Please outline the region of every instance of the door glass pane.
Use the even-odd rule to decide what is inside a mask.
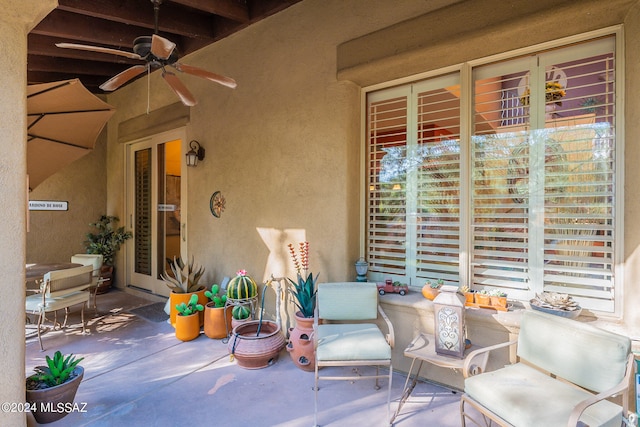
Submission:
[[[134,258],[134,267],[136,273],[151,275],[151,269],[151,203],[151,148],[140,150],[135,152],[134,168],[135,184],[135,202],[134,215],[135,219]]]
[[[166,260],[180,257],[181,249],[180,227],[181,223],[180,211],[181,161],[181,143],[179,139],[158,145],[158,219],[157,223],[158,233],[157,263],[158,279],[161,272],[170,269]]]

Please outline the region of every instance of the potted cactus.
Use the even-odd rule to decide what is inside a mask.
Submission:
[[[199,313],[203,311],[204,307],[198,303],[198,294],[192,294],[188,303],[182,302],[175,307],[177,312],[175,327],[175,336],[182,341],[189,341],[198,337],[200,333],[200,326]]]
[[[240,270],[236,272],[236,276],[230,281],[227,287],[227,297],[235,302],[241,302],[253,299],[257,297],[257,283],[248,275],[246,270]]]
[[[491,289],[488,293],[490,298],[490,302],[491,306],[495,307],[506,308],[507,306],[507,294],[499,289]]]
[[[72,353],[64,357],[60,351],[56,351],[53,358],[46,356],[47,366],[38,366],[34,368],[35,374],[26,378],[26,400],[36,421],[40,424],[50,423],[60,419],[79,406],[73,404],[76,393],[84,374],[84,368],[78,364],[85,358],[77,359]]]
[[[241,324],[251,320],[251,310],[248,305],[244,304],[245,305],[238,305],[234,306],[231,312],[232,318],[231,325],[232,329]]]
[[[232,311],[225,308],[227,298],[226,294],[220,294],[220,286],[217,284],[213,284],[210,290],[206,290],[204,293],[209,300],[204,309],[204,331],[206,336],[213,339],[225,338],[228,334],[228,329],[231,324],[231,315]]]
[[[193,257],[189,263],[185,264],[183,260],[179,257],[174,257],[173,260],[169,259],[166,260],[170,268],[171,272],[165,271],[160,277],[172,291],[168,302],[168,313],[170,316],[170,323],[175,327],[177,311],[175,308],[178,304],[189,302],[192,294],[198,295],[198,303],[204,306],[208,302],[204,293],[206,289],[204,285],[200,285],[199,281],[205,270],[203,266],[196,266]],[[200,327],[204,322],[204,316],[200,313]]]
[[[425,298],[430,300],[434,300],[436,296],[440,293],[440,289],[444,283],[443,279],[439,279],[436,281],[427,280],[425,284],[422,289],[422,293]]]

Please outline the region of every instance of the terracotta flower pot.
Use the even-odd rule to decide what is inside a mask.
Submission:
[[[228,351],[235,359],[240,367],[247,369],[258,369],[267,367],[274,363],[277,359],[281,350],[285,347],[285,339],[281,331],[280,325],[273,321],[263,320],[258,335],[258,330],[260,321],[254,320],[243,324],[235,328],[232,333],[228,343]]]
[[[204,314],[204,332],[207,337],[214,339],[219,339],[227,337],[228,333],[231,329],[232,317],[231,318],[232,311],[230,307],[225,310],[225,307],[214,307],[215,302],[210,302],[205,305]],[[225,317],[225,312],[226,310],[226,320]]]
[[[313,326],[314,318],[303,317],[300,311],[295,313],[296,324],[295,327],[289,329],[289,342],[286,347],[294,363],[301,369],[305,371],[315,371],[315,352],[313,338]]]
[[[474,303],[474,297],[475,293],[471,292],[466,292],[464,293],[465,299],[465,303],[470,303],[470,304]]]
[[[176,338],[182,341],[190,341],[198,337],[200,333],[199,313],[195,313],[187,316],[179,315],[176,316],[175,331]]]
[[[178,313],[175,306],[183,302],[186,304],[188,303],[193,293],[198,294],[198,303],[204,306],[208,303],[208,298],[204,295],[205,289],[203,286],[202,289],[196,292],[188,293],[179,293],[171,292],[170,297],[170,319],[171,325],[175,327],[176,317]],[[200,326],[203,326],[204,322],[204,316],[203,312],[199,312]]]
[[[35,390],[26,390],[26,401],[37,410],[31,412],[36,420],[39,424],[51,423],[65,417],[69,413],[63,409],[68,408],[68,404],[73,403],[76,393],[84,374],[84,370],[82,366],[77,366],[74,370],[75,376],[66,382],[57,386]],[[61,404],[62,410],[59,409]]]
[[[475,298],[475,302],[480,305],[484,305],[486,306],[490,305],[490,299],[489,295],[484,294],[476,293]]]
[[[491,306],[506,308],[507,306],[507,297],[491,296],[490,295],[490,300]]]
[[[433,288],[429,285],[424,285],[422,289],[422,293],[425,298],[430,300],[434,300],[436,296],[441,292],[438,288]]]

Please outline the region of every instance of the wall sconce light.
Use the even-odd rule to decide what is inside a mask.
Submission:
[[[367,275],[368,269],[368,264],[366,260],[362,257],[355,262],[355,267],[357,274],[356,282],[366,282],[367,280],[366,273]]]
[[[186,153],[186,160],[187,166],[192,167],[196,167],[198,162],[203,160],[205,156],[205,151],[196,140],[193,140],[189,143],[190,151]]]
[[[441,287],[441,292],[433,301],[434,305],[435,329],[434,333],[435,337],[436,354],[453,356],[462,359],[464,356],[466,341],[465,308],[460,296],[457,295],[458,286],[446,285]]]

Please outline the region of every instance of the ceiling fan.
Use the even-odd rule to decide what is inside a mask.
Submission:
[[[178,62],[179,56],[176,50],[176,44],[165,38],[158,35],[158,23],[159,7],[163,0],[150,0],[153,4],[155,20],[154,34],[150,36],[141,36],[134,39],[133,52],[123,51],[109,48],[71,43],[56,43],[57,47],[83,50],[117,55],[145,61],[145,65],[135,65],[118,74],[99,86],[103,91],[113,91],[141,74],[158,68],[162,68],[162,77],[185,105],[190,106],[196,105],[197,100],[173,72],[167,71],[166,67],[170,67],[178,71],[212,81],[231,88],[236,88],[236,82],[231,78],[207,71],[203,69]]]

